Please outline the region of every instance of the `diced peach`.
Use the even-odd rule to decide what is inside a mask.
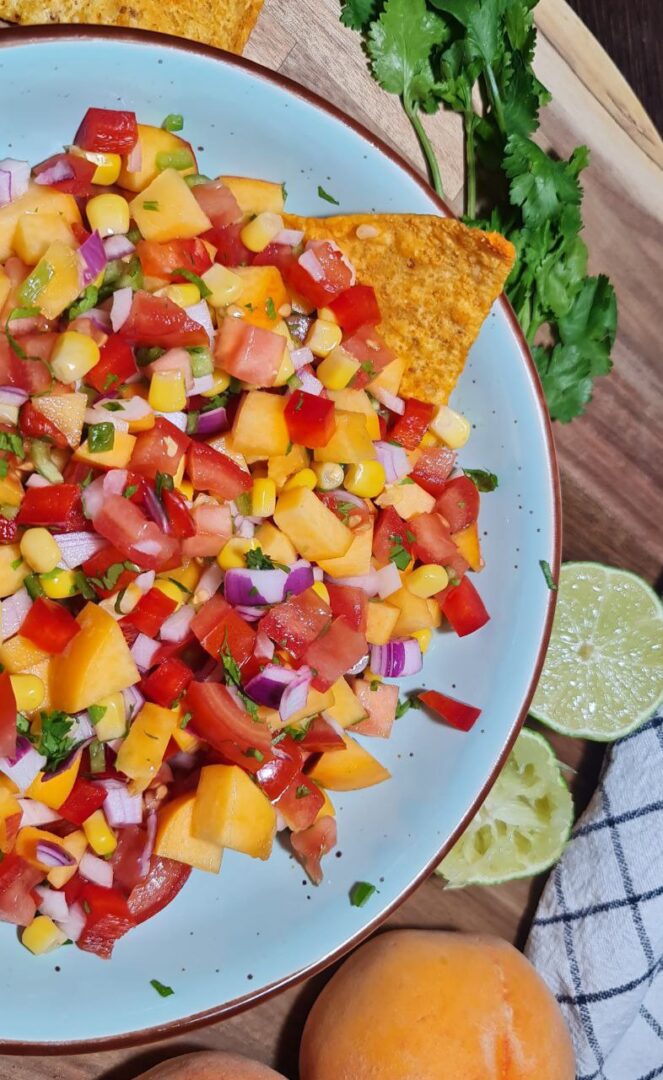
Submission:
[[[13,252],[13,243],[17,225],[23,214],[57,214],[69,225],[82,222],[76,201],[72,195],[64,194],[48,186],[31,183],[28,192],[0,209],[0,263],[4,263]]]
[[[323,447],[314,449],[314,457],[316,461],[325,462],[334,462],[342,464],[356,464],[375,459],[377,455],[374,445],[368,432],[366,415],[359,412],[348,412],[337,409],[335,414],[336,422],[336,429],[328,443]]]
[[[342,578],[368,574],[371,569],[371,562],[373,531],[372,527],[360,533],[353,534],[352,542],[346,553],[340,557],[317,560],[322,570],[333,577]]]
[[[165,804],[159,812],[157,832],[154,851],[156,855],[175,860],[205,871],[219,873],[223,853],[221,847],[208,841],[195,837],[192,832],[192,817],[196,796],[193,792],[181,796]]]
[[[137,683],[140,677],[123,634],[115,619],[98,605],[90,601],[76,617],[81,629],[62,653],[52,659],[50,684],[52,707],[71,714],[81,711],[101,699]]]
[[[192,238],[211,228],[211,222],[199,205],[179,171],[169,167],[162,172],[143,190],[130,203],[131,214],[145,239],[162,242],[179,238]]]
[[[264,794],[243,770],[236,766],[224,765],[210,765],[202,768],[193,809],[192,832],[195,837],[220,847],[227,847],[264,860],[269,858],[276,829],[276,812]]]
[[[48,419],[65,435],[70,447],[75,448],[80,444],[85,413],[88,403],[86,395],[76,392],[71,393],[53,393],[35,397],[33,401],[33,406]]]
[[[231,176],[222,176],[218,178],[227,186],[235,197],[242,212],[258,214],[264,212],[281,213],[284,207],[283,184],[254,178]]]
[[[311,779],[324,788],[340,791],[353,790],[369,787],[389,779],[391,775],[375,758],[352,738],[346,734],[344,738],[346,750],[323,753],[309,773]]]
[[[286,534],[302,557],[317,562],[326,559],[337,559],[346,554],[353,541],[353,534],[319,498],[308,488],[295,488],[280,493],[273,518],[277,526]]]
[[[473,571],[480,571],[484,566],[484,562],[482,557],[478,532],[478,525],[476,521],[451,536],[461,554],[469,564]]]
[[[376,685],[364,679],[358,678],[353,680],[353,690],[357,697],[368,713],[368,718],[357,724],[353,730],[362,735],[386,738],[390,736],[395,719],[396,710],[398,702],[398,686],[391,684],[380,683]]]
[[[126,156],[123,160],[123,164],[118,181],[119,186],[131,192],[141,192],[158,174],[157,155],[162,154],[180,154],[187,150],[192,156],[192,165],[178,171],[184,176],[196,172],[197,164],[191,145],[176,134],[151,125],[138,124],[138,141],[140,150],[141,166],[138,171],[128,172]]]
[[[258,390],[252,390],[247,393],[237,412],[232,431],[232,443],[234,451],[244,455],[248,461],[269,458],[275,455],[286,455],[290,439],[284,417],[285,399],[280,395]]]

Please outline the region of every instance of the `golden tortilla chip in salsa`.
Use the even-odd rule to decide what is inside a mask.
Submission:
[[[323,218],[302,218],[286,215],[286,226],[304,230],[308,239],[332,238],[354,264],[358,281],[374,286],[382,314],[379,332],[394,353],[407,364],[400,388],[402,395],[436,403],[446,403],[463,369],[469,351],[495,299],[500,295],[515,260],[515,249],[503,236],[467,227],[455,219],[429,215],[361,214]]]
[[[204,3],[199,0],[125,0],[0,0],[0,18],[24,24],[75,23],[115,26],[134,27],[176,35],[218,47],[234,53],[241,53],[255,24],[262,5],[262,0],[214,0],[210,3]]]

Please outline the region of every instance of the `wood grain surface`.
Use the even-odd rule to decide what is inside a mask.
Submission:
[[[654,583],[661,571],[663,507],[663,371],[659,301],[663,267],[663,147],[641,104],[563,0],[541,0],[537,12],[541,32],[536,71],[553,93],[553,103],[543,113],[542,138],[565,156],[580,141],[592,149],[592,163],[585,177],[585,219],[592,271],[607,271],[616,286],[621,309],[613,375],[598,381],[595,397],[585,417],[555,431],[563,480],[565,558],[596,559],[630,568]],[[357,36],[338,24],[338,0],[268,0],[245,54],[308,85],[372,128],[420,167],[417,144],[396,100],[382,93],[368,75]],[[0,1059],[1,1080],[130,1080],[154,1063],[193,1048],[228,1048],[270,1063],[294,1080],[300,1031],[310,1004],[328,975],[323,975],[223,1024],[143,1050],[122,1050],[60,1058]],[[391,919],[390,925],[445,928],[496,933],[522,945],[543,881],[519,882],[497,888],[448,893],[433,879],[422,886]],[[456,117],[440,114],[425,120],[442,162],[448,201],[457,205],[462,186],[462,146]],[[601,762],[601,748],[553,736],[556,749],[567,768],[579,812],[590,797]]]

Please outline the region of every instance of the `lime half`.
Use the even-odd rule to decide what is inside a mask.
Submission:
[[[447,878],[450,887],[461,887],[474,884],[491,885],[518,878],[532,876],[550,867],[561,856],[573,822],[573,803],[552,748],[542,735],[524,728],[518,737],[502,771],[476,816],[435,872]]]
[[[612,741],[628,733],[649,718],[663,699],[663,606],[653,590],[641,579],[632,573],[594,563],[566,563],[561,570],[558,599],[550,643],[539,683],[530,710],[533,716],[561,733],[601,741]]]

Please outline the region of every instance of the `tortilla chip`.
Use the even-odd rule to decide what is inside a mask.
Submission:
[[[24,24],[72,23],[132,27],[167,33],[205,43],[236,53],[241,53],[257,19],[263,0],[211,0],[210,4],[198,0],[95,0],[0,0],[0,18]]]
[[[309,219],[286,215],[287,227],[305,230],[307,238],[332,238],[354,264],[358,281],[374,286],[383,317],[379,332],[395,354],[407,364],[401,384],[401,394],[434,403],[446,403],[463,369],[469,351],[495,299],[500,295],[515,260],[515,249],[503,236],[467,227],[455,219],[426,215],[367,214]],[[358,226],[374,228],[378,234],[360,238],[356,235]]]

